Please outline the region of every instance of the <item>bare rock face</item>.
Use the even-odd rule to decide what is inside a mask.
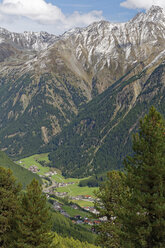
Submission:
[[[150,72],[149,68],[154,68],[162,62],[165,56],[165,12],[159,7],[154,6],[146,13],[140,13],[127,23],[112,23],[105,21],[94,23],[85,28],[77,28],[69,31],[60,36],[51,35],[45,32],[38,33],[30,32],[25,32],[22,34],[12,33],[4,29],[0,28],[0,126],[0,148],[7,149],[8,153],[13,156],[20,155],[26,155],[37,150],[53,138],[52,136],[57,135],[77,114],[81,105],[85,104],[114,84],[118,80],[123,76],[127,74],[132,77],[147,69],[148,76]],[[140,94],[141,86],[138,86],[134,88],[135,94]]]
[[[90,84],[93,83],[91,79],[95,79],[95,87],[98,91],[100,93],[109,86],[134,67],[143,62],[143,68],[149,63],[161,52],[165,49],[165,14],[161,8],[153,6],[147,13],[141,13],[137,15],[133,19],[126,23],[113,23],[102,21],[93,24],[84,29],[78,29],[65,33],[62,37],[62,41],[59,41],[59,49],[62,54],[70,50],[77,61],[77,66],[79,63],[83,66],[84,76],[86,72],[90,80]]]

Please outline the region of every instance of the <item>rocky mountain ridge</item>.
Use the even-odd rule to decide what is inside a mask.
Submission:
[[[34,152],[51,141],[52,137],[60,133],[65,126],[69,124],[71,120],[76,117],[81,107],[111,86],[123,76],[127,80],[147,70],[147,77],[149,77],[155,68],[159,66],[164,60],[165,48],[165,15],[163,10],[159,7],[154,6],[146,13],[140,13],[127,23],[110,23],[106,21],[102,21],[92,24],[85,28],[71,30],[58,37],[43,32],[39,33],[27,32],[23,34],[11,33],[4,29],[0,29],[0,124],[0,148],[7,151],[12,157],[28,155]],[[135,90],[135,95],[140,94],[141,88],[137,86]],[[134,97],[134,104],[136,104],[136,97]]]
[[[19,49],[35,50],[38,51],[43,50],[47,48],[56,41],[56,36],[51,34],[49,34],[46,32],[25,32],[21,34],[21,33],[10,32],[7,30],[3,28],[0,28],[0,43],[10,42],[12,45]]]
[[[165,37],[165,12],[159,7],[154,6],[146,13],[140,13],[127,23],[112,23],[104,21],[100,21],[99,23],[95,23],[83,29],[77,29],[71,32],[64,34],[64,38],[67,46],[72,47],[72,53],[74,52],[77,61],[81,63],[85,72],[91,73],[92,80],[95,77],[96,85],[96,89],[100,94],[106,88],[111,85],[123,75],[129,71],[135,64],[138,70],[139,62],[143,63],[144,68],[149,63],[161,52],[165,49],[165,45],[164,41]]]

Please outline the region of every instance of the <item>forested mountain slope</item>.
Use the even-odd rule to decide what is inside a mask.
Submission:
[[[54,138],[49,148],[54,149],[50,154],[50,158],[55,166],[63,170],[63,174],[67,176],[77,176],[81,177],[114,169],[121,169],[123,165],[122,162],[125,156],[131,152],[132,148],[131,140],[132,134],[137,130],[139,121],[149,109],[152,104],[165,116],[165,62],[163,62],[164,56],[163,55],[155,60],[139,74],[129,78],[129,74],[126,75],[109,88],[103,93],[97,97],[83,108],[75,119],[58,137]]]
[[[0,149],[2,149],[14,158],[29,155],[35,153],[50,142],[52,138],[58,135],[77,115],[81,107],[111,86],[124,75],[128,73],[130,78],[140,73],[151,63],[159,57],[163,56],[165,48],[165,15],[163,9],[154,6],[146,13],[140,13],[127,23],[112,23],[105,21],[94,23],[85,28],[71,30],[58,37],[44,32],[39,33],[27,32],[21,34],[8,32],[6,29],[0,29]]]

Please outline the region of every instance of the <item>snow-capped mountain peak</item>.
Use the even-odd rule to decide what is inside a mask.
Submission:
[[[46,32],[29,32],[25,31],[24,33],[20,33],[10,32],[7,30],[3,28],[0,28],[0,39],[1,43],[3,42],[10,43],[12,42],[15,47],[19,49],[32,49],[38,51],[42,50],[49,47],[49,46],[55,42],[56,38],[56,36],[51,34],[49,34]]]

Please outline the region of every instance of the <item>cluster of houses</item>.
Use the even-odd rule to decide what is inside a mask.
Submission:
[[[51,186],[48,188],[43,189],[43,192],[47,194],[51,194],[52,196],[52,194],[59,197],[64,197],[68,195],[68,192],[58,192],[56,191],[57,187],[53,185],[54,186]]]
[[[50,187],[43,190],[43,192],[49,194],[53,194],[59,197],[64,197],[68,195],[68,192],[59,192],[55,191],[58,189],[57,188],[63,187],[67,187],[66,186],[74,184],[74,182],[62,183],[64,182],[53,182],[53,185]]]
[[[104,220],[98,219],[100,220],[93,220],[86,217],[85,218],[81,217],[83,216],[77,215],[73,217],[70,216],[66,211],[62,209],[62,204],[57,201],[54,201],[53,206],[54,210],[58,211],[59,212],[64,216],[71,219],[72,221],[72,223],[77,224],[87,224],[92,226],[95,225],[99,224]],[[79,208],[76,204],[73,204],[69,206],[72,207],[74,209],[79,209]]]
[[[52,185],[55,185],[53,186],[57,188],[64,187],[65,187],[69,185],[73,185],[75,183],[73,182],[64,183],[62,182],[56,182]]]
[[[40,171],[40,169],[38,169],[38,167],[34,165],[30,166],[28,170],[34,173],[36,173]]]
[[[62,204],[57,201],[54,200],[53,205],[54,210],[58,211],[62,209]]]
[[[67,212],[62,209],[62,204],[57,201],[54,201],[53,206],[54,210],[58,211],[59,212],[63,215],[68,218],[70,218],[70,216]]]
[[[68,195],[68,192],[59,192],[55,191],[56,189],[56,188],[60,187],[64,187],[68,185],[69,184],[75,184],[73,183],[56,183],[48,190],[50,191],[45,193],[52,193],[59,197],[64,197]],[[93,198],[89,195],[77,195],[79,196],[69,197],[71,200],[82,200],[87,201],[94,202],[94,198]],[[89,210],[86,210],[92,212],[92,208],[89,207]],[[56,186],[59,185],[61,186]],[[56,192],[53,192],[54,191]]]
[[[74,184],[74,182],[62,183],[64,182],[53,182],[53,185],[45,189],[43,189],[43,192],[49,194],[53,194],[60,197],[64,197],[69,194],[66,192],[59,192],[55,191],[58,190],[56,189],[62,187],[66,187],[66,186]]]
[[[99,213],[94,207],[82,207],[83,209],[96,215],[100,214]]]
[[[44,176],[51,177],[54,175],[57,175],[57,172],[55,171],[51,171],[44,174],[46,175]]]
[[[71,218],[69,219],[71,219],[73,223],[78,224],[86,224],[92,226],[98,225],[103,222],[106,222],[107,220],[107,218],[106,217],[100,218],[96,220],[97,219],[91,219],[86,217],[84,218],[79,215],[75,216]],[[93,229],[92,229],[93,231],[95,230]]]
[[[68,192],[58,192],[56,191],[56,187],[54,186],[51,187],[43,189],[43,192],[47,194],[52,194],[59,197],[64,197],[68,195]]]
[[[68,195],[68,192],[54,192],[55,195],[59,197],[64,197]]]
[[[79,214],[78,216],[74,216],[72,219],[71,217],[72,223],[79,224],[86,224],[92,226],[97,225],[101,223],[101,220],[94,220],[87,218],[88,217],[82,218]]]
[[[82,200],[87,201],[94,202],[94,198],[91,197],[93,196],[87,195],[78,195],[74,197],[71,197],[72,200]]]

